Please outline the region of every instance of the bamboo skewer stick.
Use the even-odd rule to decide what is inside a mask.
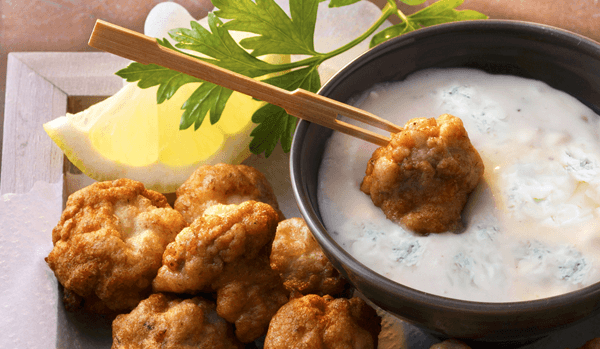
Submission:
[[[258,99],[284,108],[288,114],[347,134],[381,146],[387,145],[390,139],[376,133],[336,119],[339,114],[391,132],[400,132],[401,128],[386,120],[360,109],[308,91],[300,89],[291,92],[222,68],[159,45],[155,39],[136,32],[98,19],[89,41],[90,46],[145,64],[153,63],[215,84],[236,91],[246,94]]]

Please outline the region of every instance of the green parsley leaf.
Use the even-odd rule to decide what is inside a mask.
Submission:
[[[192,94],[183,105],[184,112],[181,117],[180,124],[180,129],[186,129],[194,125],[195,130],[199,128],[205,118],[206,114],[210,112],[210,120],[211,124],[215,124],[220,119],[226,103],[228,99],[233,91],[227,89],[175,71],[153,64],[145,65],[134,62],[127,67],[117,72],[120,77],[124,78],[129,82],[133,82],[138,81],[139,88],[148,88],[154,86],[159,85],[157,93],[157,103],[159,104],[172,97],[179,88],[185,84],[193,82],[203,82]]]
[[[219,9],[214,13],[221,18],[230,19],[223,27],[227,30],[245,31],[258,34],[258,36],[242,40],[240,44],[246,49],[253,50],[251,55],[258,56],[269,54],[301,54],[312,55],[316,54],[314,47],[314,34],[319,0],[290,1],[291,18],[272,0],[258,0],[254,2],[250,0],[212,0],[213,4]]]
[[[466,10],[460,11],[454,9],[464,1],[460,0],[441,0],[410,16],[403,17],[393,1],[389,0],[377,22],[357,39],[328,53],[317,53],[314,48],[314,36],[318,6],[323,0],[290,0],[290,17],[272,0],[213,0],[216,10],[208,16],[209,28],[204,28],[196,22],[191,22],[191,27],[174,29],[168,33],[177,44],[173,47],[166,39],[157,41],[162,45],[172,49],[184,49],[183,53],[212,64],[254,78],[273,73],[284,73],[263,81],[290,91],[299,88],[317,93],[320,87],[320,80],[317,68],[324,61],[348,50],[372,34],[389,16],[396,15],[408,19],[403,23],[389,28],[374,36],[371,45],[375,45],[388,39],[425,26],[467,19],[488,18],[478,12]],[[172,97],[181,86],[193,82],[202,82],[182,106],[184,110],[180,123],[181,130],[193,126],[198,129],[208,114],[211,125],[218,122],[232,91],[198,79],[153,64],[147,65],[132,63],[126,68],[116,73],[130,82],[138,81],[138,87],[145,88],[158,85],[157,100],[159,104]],[[296,118],[287,114],[282,108],[268,104],[256,110],[251,120],[258,124],[252,132],[251,151],[257,154],[263,153],[268,157],[279,143],[286,152],[290,151],[292,138],[297,122]],[[309,57],[296,62],[276,65],[267,63],[257,58],[266,54],[301,54]],[[244,39],[239,44],[229,35],[229,30],[251,32],[257,36]],[[330,0],[329,7],[340,7],[352,4],[360,0]],[[410,5],[422,4],[426,0],[400,0]],[[201,53],[197,57],[187,52]],[[218,17],[228,20],[224,24]]]
[[[250,151],[255,154],[260,154],[264,152],[266,157],[270,156],[280,140],[282,148],[285,152],[289,152],[291,148],[291,143],[297,122],[297,118],[287,114],[283,108],[268,104],[255,112],[252,118],[253,123],[258,124],[256,128],[251,132],[252,140],[250,144]],[[317,92],[320,88],[320,78],[316,66],[295,70],[286,74],[265,80],[268,83],[291,91],[300,88],[313,92]]]
[[[399,0],[402,2],[408,5],[414,6],[423,4],[423,3],[428,0]]]
[[[476,11],[468,10],[456,10],[456,8],[462,4],[464,0],[441,0],[426,8],[425,8],[410,16],[411,20],[423,27],[444,23],[467,20],[484,19],[488,17]]]
[[[455,8],[462,4],[464,0],[441,0],[407,17],[408,21],[387,28],[373,36],[370,45],[372,47],[390,39],[423,27],[439,24],[458,21],[480,19],[486,19],[487,16],[476,11],[470,10],[456,10]]]
[[[209,13],[209,22],[210,31],[206,29],[196,22],[191,22],[191,29],[181,28],[171,30],[169,33],[172,38],[178,42],[175,47],[199,52],[212,58],[199,58],[205,61],[223,68],[251,77],[258,77],[266,74],[283,70],[282,68],[268,63],[253,56],[237,44],[223,24],[213,13]]]
[[[127,67],[115,73],[129,82],[139,81],[137,86],[143,89],[158,85],[157,98],[158,105],[171,98],[180,87],[188,83],[197,82],[203,82],[201,80],[179,72],[171,70],[155,64],[150,64],[146,65],[134,62]],[[175,49],[166,39],[162,40],[158,39],[158,43],[168,48]],[[187,54],[190,56],[197,58],[199,57]]]
[[[207,114],[210,113],[210,121],[212,125],[219,121],[227,101],[231,95],[233,91],[154,64],[146,65],[138,63],[133,63],[116,73],[130,82],[138,81],[139,88],[146,88],[159,85],[157,96],[157,103],[161,103],[172,97],[179,87],[191,82],[204,82],[192,94],[182,106],[184,110],[180,123],[180,129],[186,129],[194,125],[195,130],[199,128]],[[159,41],[159,43],[172,49],[180,48],[195,51],[203,54],[209,57],[190,56],[250,77],[261,76],[273,72],[277,72],[287,69],[276,65],[272,65],[254,57],[236,43],[227,30],[223,28],[223,24],[212,12],[209,16],[209,23],[210,31],[204,28],[196,22],[191,22],[191,29],[181,28],[171,30],[169,34],[177,43],[174,48],[167,40]]]
[[[215,0],[213,3],[218,10],[214,13],[223,19],[231,19],[222,26],[228,30],[239,30],[258,34],[258,36],[245,39],[240,42],[243,47],[252,51],[252,56],[259,56],[267,54],[305,54],[314,56],[318,54],[314,49],[314,34],[319,0],[290,1],[290,17],[272,0],[259,0],[255,2],[248,0]],[[249,149],[256,154],[264,153],[268,158],[279,142],[287,153],[291,147],[291,141],[297,122],[296,118],[287,114],[282,108],[266,104],[254,113],[252,120],[258,124],[251,134],[253,138]],[[302,88],[315,92],[320,88],[320,80],[316,68],[320,62],[314,62],[306,67],[294,70],[288,73],[264,80],[264,82],[289,90]]]
[[[177,72],[154,64],[145,65],[134,62],[127,67],[118,71],[116,74],[130,82],[139,81],[137,85],[141,88],[148,88],[153,86],[160,85],[157,94],[157,102],[159,104],[172,97],[179,88],[187,83],[196,82],[200,82],[201,80],[182,73]]]
[[[291,91],[300,88],[313,92],[317,92],[320,88],[320,79],[315,67],[304,68],[295,70],[282,75],[263,80],[265,82],[278,87]]]
[[[283,149],[287,152],[291,146],[291,138],[298,119],[286,113],[284,109],[270,104],[268,104],[258,109],[253,115],[252,121],[258,124],[250,134],[253,138],[250,144],[250,149],[252,153],[257,154],[265,153],[266,158],[270,156],[280,140]]]
[[[195,90],[182,107],[185,111],[182,115],[180,123],[180,129],[188,129],[193,123],[195,131],[199,128],[204,120],[205,116],[210,112],[210,120],[211,124],[215,124],[220,118],[226,103],[233,91],[213,84],[205,82],[199,88]]]

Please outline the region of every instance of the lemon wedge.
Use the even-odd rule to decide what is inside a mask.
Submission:
[[[223,162],[237,165],[249,155],[250,133],[254,125],[251,121],[252,113],[263,104],[243,94],[233,93],[226,106],[220,121],[212,126],[207,117],[199,129],[194,132],[193,127],[179,131],[179,120],[183,112],[180,108],[183,103],[196,88],[197,84],[184,85],[169,101],[156,105],[156,88],[141,89],[131,82],[113,96],[77,114],[67,114],[44,124],[44,129],[54,142],[60,147],[71,162],[90,178],[100,181],[127,178],[143,182],[148,188],[162,192],[173,192],[199,165]]]
[[[70,161],[90,178],[100,181],[128,178],[142,182],[147,188],[166,193],[175,191],[200,165],[220,163],[239,164],[250,155],[249,146],[251,140],[250,133],[255,125],[251,122],[252,113],[265,104],[235,91],[229,99],[219,122],[211,126],[208,115],[196,131],[193,126],[185,130],[178,130],[182,111],[181,106],[200,84],[196,83],[184,85],[168,100],[158,105],[156,101],[157,86],[142,90],[134,83],[128,83],[116,94],[76,114],[67,114],[44,124],[45,131],[62,150]],[[289,62],[289,56],[271,55],[264,58],[267,62],[274,63]],[[232,32],[237,41],[246,36],[235,37],[236,33]]]

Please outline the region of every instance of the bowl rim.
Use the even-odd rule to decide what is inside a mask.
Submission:
[[[600,281],[577,290],[555,296],[531,300],[507,302],[480,302],[450,298],[426,292],[406,286],[387,278],[366,266],[345,250],[330,236],[318,217],[314,208],[310,206],[300,173],[302,143],[311,123],[300,119],[294,135],[290,155],[290,175],[294,196],[301,214],[318,241],[327,250],[332,250],[343,256],[348,269],[374,284],[379,284],[383,289],[393,290],[393,296],[401,295],[402,299],[436,308],[441,311],[457,311],[482,314],[491,313],[495,315],[510,314],[516,312],[542,312],[570,306],[574,300],[591,299],[600,299]],[[355,58],[332,76],[317,93],[325,96],[343,76],[390,50],[402,45],[409,45],[421,37],[446,33],[450,30],[459,31],[484,29],[489,30],[509,30],[525,34],[548,35],[559,41],[571,42],[571,47],[600,57],[600,43],[592,39],[568,30],[548,25],[518,20],[486,19],[440,24],[420,29],[389,40],[374,47]]]

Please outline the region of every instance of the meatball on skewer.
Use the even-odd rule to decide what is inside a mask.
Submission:
[[[475,188],[483,175],[484,167],[482,159],[471,143],[460,119],[446,113],[435,119],[418,118],[410,120],[402,131],[393,135],[389,144],[376,150],[368,163],[365,176],[359,189],[370,196],[374,204],[382,209],[388,219],[405,226],[411,230],[422,234],[437,233],[460,230],[462,226],[461,221],[461,213],[467,201],[468,196]]]

